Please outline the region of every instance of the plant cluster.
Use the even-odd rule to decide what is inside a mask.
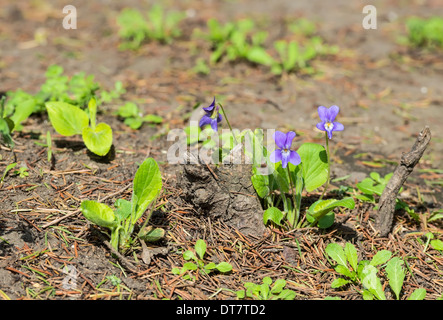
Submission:
[[[443,49],[443,17],[435,16],[427,19],[415,17],[409,18],[406,23],[408,31],[408,41],[410,45],[417,47],[434,48],[438,48]]]
[[[252,158],[253,170],[251,179],[258,196],[262,199],[265,210],[263,220],[266,225],[269,220],[282,227],[284,218],[289,227],[296,228],[303,226],[317,226],[321,228],[329,228],[333,223],[335,218],[334,209],[338,207],[353,209],[356,201],[351,197],[340,199],[322,199],[330,181],[330,163],[329,140],[333,138],[331,133],[344,130],[344,126],[335,120],[340,108],[334,105],[329,108],[322,106],[318,107],[318,112],[320,120],[316,125],[317,129],[325,132],[326,148],[321,145],[313,143],[303,143],[297,151],[291,150],[292,143],[297,133],[291,131],[286,134],[277,130],[274,134],[274,138],[277,148],[271,153],[263,144],[263,130],[246,130],[241,133],[232,130],[222,104],[216,103],[215,98],[209,107],[203,108],[204,114],[199,123],[201,130],[212,130],[215,134],[218,130],[218,125],[223,119],[222,112],[231,132],[223,134],[222,145],[218,146],[214,139],[203,145],[214,150],[214,157],[223,162],[226,157],[231,156],[233,151],[237,148],[244,148],[242,143],[247,142],[244,147],[245,154]],[[310,192],[324,185],[322,197],[310,206],[306,213],[305,219],[301,219],[301,204],[303,190]],[[273,170],[265,172],[261,170],[263,163]],[[196,140],[192,136],[188,136],[188,141]],[[201,140],[201,133],[206,131],[200,131],[197,140]]]
[[[131,236],[138,221],[143,215],[147,209],[151,206],[150,212],[143,225],[136,236],[143,241],[156,241],[160,239],[164,236],[164,230],[160,228],[154,228],[151,226],[147,226],[153,211],[154,204],[162,189],[162,177],[158,165],[155,160],[151,158],[147,158],[140,166],[135,175],[133,182],[133,189],[131,201],[123,199],[119,199],[115,201],[114,210],[104,203],[91,200],[86,200],[81,203],[81,210],[84,216],[96,225],[110,229],[111,233],[111,245],[116,250],[125,249],[133,243]]]
[[[115,114],[116,115],[124,119],[124,123],[131,128],[135,130],[139,129],[143,124],[144,122],[151,123],[162,123],[163,118],[157,115],[143,115],[136,103],[131,102],[127,102],[127,103],[119,107]]]
[[[179,26],[180,21],[184,18],[184,14],[180,12],[165,12],[164,8],[159,4],[155,4],[147,13],[147,18],[145,18],[139,10],[131,8],[126,8],[121,11],[117,18],[117,23],[119,26],[119,35],[124,41],[119,48],[124,49],[130,49],[134,50],[139,48],[144,41],[153,40],[163,43],[171,43],[174,38],[180,36],[181,32]]]
[[[94,81],[94,75],[87,75],[83,72],[79,72],[70,78],[62,73],[64,72],[63,67],[56,65],[50,65],[45,74],[46,80],[41,86],[39,91],[33,95],[22,90],[9,91],[4,95],[0,101],[1,108],[0,127],[0,132],[5,143],[12,147],[14,143],[11,137],[12,131],[22,131],[21,123],[34,113],[41,113],[47,111],[47,105],[61,103],[74,106],[80,109],[84,108],[92,98],[96,99],[100,103],[109,102],[120,97],[125,91],[121,82],[115,82],[115,90],[107,91],[103,90],[99,92],[100,84]],[[81,119],[76,122],[81,123],[85,122],[85,117],[80,115]],[[81,129],[80,131],[75,133],[81,133]]]
[[[229,273],[232,269],[232,265],[226,262],[221,262],[217,264],[213,262],[205,263],[204,258],[207,249],[207,245],[205,241],[199,238],[194,245],[194,251],[186,250],[183,254],[183,259],[190,262],[185,262],[182,268],[173,268],[171,273],[178,275],[182,275],[184,279],[189,279],[187,280],[196,279],[189,273],[187,274],[188,271],[192,271],[199,270],[201,273],[208,274],[216,270],[222,273]]]
[[[272,279],[269,277],[264,277],[262,280],[262,284],[255,284],[251,282],[245,282],[244,285],[245,289],[237,291],[236,294],[238,299],[243,299],[247,298],[255,300],[294,300],[296,294],[294,291],[287,289],[283,289],[286,285],[286,281],[283,279],[277,279],[272,285]]]
[[[385,266],[384,273],[388,280],[389,286],[398,301],[401,296],[401,292],[405,276],[405,271],[403,267],[404,261],[397,257],[392,257],[392,252],[388,250],[383,250],[379,251],[373,256],[371,260],[359,260],[356,248],[353,244],[347,242],[344,247],[336,243],[330,243],[325,250],[328,256],[337,263],[334,268],[336,272],[345,277],[343,278],[338,278],[333,281],[331,285],[332,288],[339,288],[348,284],[361,285],[361,290],[359,290],[365,300],[371,300],[375,298],[379,300],[386,300],[385,291],[378,275],[381,271],[380,267]],[[423,300],[427,294],[424,288],[418,288],[407,298],[410,300]]]
[[[100,156],[105,156],[111,148],[113,139],[111,127],[105,123],[96,124],[97,107],[95,98],[92,98],[88,104],[88,113],[76,106],[63,102],[50,102],[46,103],[46,106],[51,124],[58,133],[64,136],[69,136],[81,134],[86,147],[92,152]]]
[[[290,25],[291,32],[304,33],[308,36],[298,40],[293,39],[289,40],[284,39],[273,41],[272,51],[266,46],[266,42],[268,35],[267,31],[260,30],[256,31],[257,27],[254,21],[250,19],[242,19],[235,22],[227,22],[224,26],[213,18],[208,20],[207,24],[208,28],[208,33],[203,35],[204,38],[212,42],[213,50],[208,61],[213,64],[221,60],[225,57],[228,61],[235,61],[242,60],[269,67],[272,73],[279,75],[284,72],[288,73],[301,70],[311,73],[313,70],[308,63],[320,55],[333,54],[337,52],[337,48],[325,45],[320,37],[316,36],[311,36],[316,27],[311,24],[307,26],[303,19],[300,19],[300,24],[294,23]]]

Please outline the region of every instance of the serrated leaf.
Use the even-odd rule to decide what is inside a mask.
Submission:
[[[348,242],[345,245],[344,251],[347,259],[349,263],[355,272],[357,272],[358,262],[358,258],[357,251],[354,245]]]
[[[352,279],[353,277],[354,279],[354,275],[349,269],[349,268],[340,264],[335,267],[335,271],[343,275]]]
[[[283,279],[277,279],[271,289],[271,293],[273,294],[277,294],[281,292],[286,285],[286,281]]]
[[[413,293],[409,296],[408,300],[424,300],[426,296],[426,290],[423,288],[417,288],[417,289],[413,291]]]
[[[339,264],[347,268],[347,266],[346,257],[342,247],[338,244],[336,243],[329,243],[325,249],[326,253],[334,260]]]
[[[373,294],[379,300],[386,300],[380,280],[377,276],[377,274],[378,270],[372,265],[368,265],[366,266],[365,266],[362,272],[363,280],[362,278],[362,283],[365,288]]]
[[[230,272],[232,269],[232,265],[226,262],[220,262],[220,263],[216,265],[217,270],[223,273]]]
[[[338,288],[347,284],[350,282],[349,280],[341,278],[336,278],[331,284],[331,288]]]
[[[386,250],[380,250],[382,251],[378,251],[373,257],[370,263],[370,265],[374,266],[374,267],[385,263],[391,258],[392,254],[390,251]]]
[[[203,259],[203,257],[206,251],[207,246],[205,241],[201,239],[198,239],[196,242],[195,246],[195,250],[200,259]]]
[[[389,284],[391,288],[394,292],[396,296],[397,300],[399,300],[400,296],[400,292],[402,288],[404,279],[405,277],[405,273],[402,267],[404,261],[397,257],[393,257],[387,264],[386,268],[387,276],[389,280]]]

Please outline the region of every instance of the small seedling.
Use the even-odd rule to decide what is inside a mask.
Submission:
[[[8,167],[6,167],[1,179],[1,183],[3,183],[4,179],[9,171],[13,169],[17,164],[18,163],[12,163],[8,165],[6,166]]]
[[[25,177],[29,176],[28,168],[26,167],[20,167],[19,169],[14,171],[15,176],[16,175],[19,175],[20,178],[27,178]]]
[[[116,200],[114,205],[115,209],[111,209],[108,205],[96,201],[86,200],[81,203],[81,211],[86,218],[97,225],[111,230],[111,244],[114,249],[118,250],[127,246],[131,243],[130,239],[134,230],[135,225],[149,207],[153,205],[161,191],[162,185],[161,173],[155,160],[151,158],[147,158],[140,166],[135,175],[133,182],[133,191],[131,201],[120,199]],[[137,235],[139,239],[147,241],[156,241],[164,236],[164,230],[160,228],[154,228],[146,225],[150,219],[152,212],[152,208],[144,223]]]
[[[264,277],[261,285],[250,282],[244,283],[245,290],[240,290],[236,292],[238,299],[250,298],[256,300],[293,300],[297,294],[293,291],[288,289],[283,289],[286,285],[286,281],[282,279],[277,279],[272,285],[272,279],[269,277]]]
[[[207,246],[205,240],[199,239],[195,242],[194,251],[188,250],[183,253],[183,258],[187,261],[181,269],[177,268],[172,268],[172,274],[183,275],[185,279],[191,279],[191,275],[185,275],[186,271],[191,271],[198,270],[203,273],[208,274],[216,270],[220,272],[225,273],[232,271],[232,265],[226,262],[221,262],[217,264],[213,262],[206,264],[204,261],[204,256],[206,252]]]
[[[397,257],[392,258],[392,253],[388,250],[382,250],[377,252],[370,261],[366,260],[358,261],[358,255],[355,246],[347,241],[344,248],[336,243],[329,243],[325,250],[328,256],[334,260],[337,264],[334,268],[336,272],[344,276],[346,278],[338,278],[333,281],[331,285],[332,288],[339,288],[350,283],[363,286],[360,292],[365,300],[371,300],[375,298],[379,300],[387,300],[378,274],[380,270],[376,268],[386,264],[385,270],[385,274],[389,282],[390,288],[394,293],[397,300],[400,298],[400,294],[405,276],[404,270],[402,266],[404,261]],[[425,298],[426,290],[420,288],[414,291],[409,298],[411,300],[421,300]]]
[[[143,115],[140,110],[136,104],[132,102],[129,102],[124,105],[119,107],[119,109],[114,113],[118,116],[124,118],[124,123],[133,129],[136,130],[140,128],[144,122],[151,123],[162,123],[163,119],[162,117],[155,115]]]
[[[443,18],[435,16],[427,19],[415,17],[408,19],[406,23],[408,30],[408,40],[411,46],[419,47],[432,48],[443,48]]]
[[[69,136],[81,134],[86,147],[92,152],[100,156],[105,156],[109,151],[112,145],[112,140],[113,140],[111,127],[105,123],[100,123],[96,126],[96,119],[97,107],[95,98],[92,98],[88,103],[89,118],[87,113],[78,107],[64,102],[50,102],[46,103],[46,106],[51,124],[58,133],[64,136]]]
[[[13,119],[12,121],[10,117],[5,116],[5,103],[6,97],[4,96],[3,95],[0,101],[0,133],[4,142],[11,148],[15,145],[12,139],[11,134],[14,128],[14,124]]]

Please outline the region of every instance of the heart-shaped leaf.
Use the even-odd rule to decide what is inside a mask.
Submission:
[[[113,140],[111,127],[105,123],[100,123],[93,129],[89,127],[85,127],[82,132],[82,136],[85,144],[88,149],[92,152],[100,156],[106,155],[109,151],[112,145],[112,140]]]
[[[268,222],[270,220],[276,224],[279,225],[281,225],[281,221],[284,216],[284,214],[278,208],[274,207],[270,207],[264,212],[263,219],[263,223],[266,225]]]
[[[310,192],[318,188],[324,184],[327,180],[328,172],[328,161],[326,151],[324,147],[318,144],[312,143],[303,143],[297,151],[301,158],[302,170],[303,177],[304,181],[304,185],[307,191]]]

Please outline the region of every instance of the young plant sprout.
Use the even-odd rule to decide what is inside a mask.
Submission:
[[[337,117],[339,110],[339,106],[334,105],[329,108],[322,106],[318,106],[318,114],[320,118],[321,122],[317,123],[316,127],[320,130],[325,132],[326,149],[328,161],[328,176],[326,184],[321,196],[320,199],[322,199],[329,185],[330,179],[330,158],[329,143],[329,139],[332,139],[332,132],[337,131],[344,131],[344,126],[340,123],[335,121],[336,115]]]

